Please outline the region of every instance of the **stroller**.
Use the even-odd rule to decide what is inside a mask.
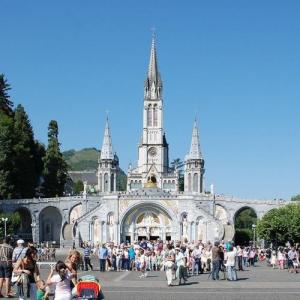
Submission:
[[[105,298],[101,289],[101,285],[99,283],[98,279],[95,278],[95,276],[87,275],[81,277],[76,285],[76,291],[77,299],[84,300],[100,300]]]

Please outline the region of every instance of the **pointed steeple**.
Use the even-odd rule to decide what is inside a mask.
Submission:
[[[148,71],[147,77],[145,81],[145,98],[153,100],[161,98],[160,97],[160,96],[162,88],[162,84],[160,74],[158,70],[157,56],[156,51],[156,44],[155,37],[153,34],[152,39],[152,41]]]
[[[101,150],[101,154],[100,159],[114,159],[114,154],[112,145],[112,141],[110,133],[108,117],[106,119],[106,123],[104,133],[103,141]]]
[[[155,36],[153,36],[152,39],[152,43],[151,48],[149,65],[148,72],[148,79],[151,81],[157,82],[157,80],[159,76],[157,60],[156,49]]]
[[[190,148],[190,153],[189,151],[188,158],[191,159],[201,159],[202,157],[201,151],[200,148],[200,142],[199,133],[198,129],[197,120],[195,119],[193,128],[191,145]]]

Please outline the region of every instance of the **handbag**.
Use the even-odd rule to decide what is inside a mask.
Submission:
[[[21,273],[20,274],[12,272],[11,283],[11,285],[14,285],[16,283],[22,283],[23,281],[23,277],[25,276],[21,276],[25,274]],[[19,254],[17,258],[17,261],[20,256],[23,250],[19,253]]]
[[[11,282],[12,286],[13,285],[19,281],[21,277],[22,274],[20,274],[12,273]]]

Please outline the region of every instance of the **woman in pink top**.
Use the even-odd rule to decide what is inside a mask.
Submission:
[[[55,272],[56,270],[57,274],[53,275],[54,271],[54,269],[52,269],[49,275],[47,282],[48,285],[55,285],[55,295],[54,300],[71,300],[72,298],[70,282],[74,275],[71,273],[65,263],[61,261],[58,261],[55,267]]]

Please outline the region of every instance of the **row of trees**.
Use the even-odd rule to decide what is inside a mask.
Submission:
[[[9,85],[3,74],[0,77],[0,199],[27,198],[31,198],[35,196],[43,196],[50,197],[62,195],[67,178],[67,166],[60,151],[60,145],[58,141],[58,126],[55,120],[50,121],[48,129],[48,145],[47,149],[39,142],[34,137],[34,133],[27,114],[23,106],[19,105],[14,109],[13,104],[8,93],[10,89]]]
[[[291,244],[300,243],[300,202],[294,202],[296,203],[289,204],[279,208],[272,209],[259,220],[257,224],[257,232],[259,237],[268,241],[276,245],[285,245],[286,242],[290,242]]]

